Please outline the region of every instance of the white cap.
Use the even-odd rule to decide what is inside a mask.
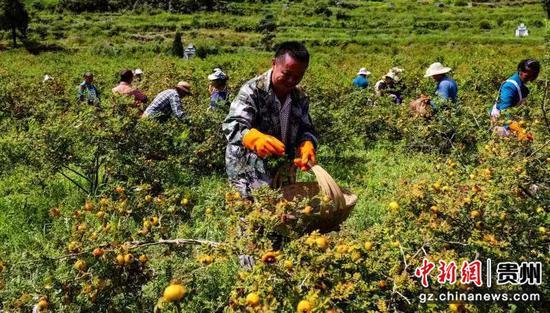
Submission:
[[[225,80],[227,79],[227,75],[222,71],[218,68],[215,68],[213,73],[209,75],[208,74],[208,79],[212,81],[215,80]]]
[[[451,68],[447,67],[444,67],[440,62],[436,62],[436,63],[431,64],[427,70],[426,71],[426,75],[425,73],[424,77],[429,77],[440,74],[444,74],[447,73],[451,71]]]
[[[139,68],[138,68],[134,70],[134,75],[143,74],[143,71]]]

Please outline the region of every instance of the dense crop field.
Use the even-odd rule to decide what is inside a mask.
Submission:
[[[548,22],[544,6],[539,1],[300,1],[217,1],[224,8],[183,13],[144,5],[107,12],[73,12],[68,9],[72,1],[25,1],[31,17],[27,48],[11,48],[10,32],[0,32],[0,291],[0,312],[31,312],[43,298],[50,312],[296,312],[300,303],[302,312],[541,312],[548,303],[550,148],[548,105]],[[337,233],[304,233],[302,225],[311,217],[304,208],[308,203],[282,200],[277,191],[259,190],[253,203],[245,200],[228,185],[224,167],[225,140],[220,129],[227,110],[208,111],[207,75],[217,66],[230,75],[229,88],[233,98],[243,83],[270,68],[273,44],[291,39],[305,42],[313,58],[301,84],[309,96],[312,118],[320,138],[318,161],[338,182],[358,196],[357,205]],[[350,85],[359,67],[369,68],[371,85],[392,66],[404,67],[405,102],[434,91],[434,81],[422,77],[426,68],[436,60],[453,68],[452,75],[459,85],[459,105],[427,119],[412,116],[407,105],[397,106],[388,99],[375,97],[372,90],[358,91]],[[542,262],[542,284],[498,285],[438,284],[434,269],[429,289],[422,287],[414,272],[425,258],[434,262],[455,260],[459,269],[463,261]],[[140,86],[150,98],[181,80],[192,82],[194,95],[183,100],[190,125],[173,120],[163,124],[139,118],[139,113],[124,100],[109,94],[121,69],[138,67],[146,72]],[[514,73],[518,61],[529,57],[541,60],[543,68],[538,80],[531,84],[528,104],[511,112],[534,136],[532,143],[492,135],[488,113],[501,82]],[[423,303],[420,293],[538,293],[538,301],[444,301]],[[92,71],[103,96],[100,109],[77,103],[77,87],[85,71]],[[193,42],[199,55],[187,61],[169,53],[176,31],[182,34],[184,46]],[[163,292],[171,282],[185,286],[182,301],[169,302]],[[519,22],[528,25],[531,36],[517,39],[512,35]],[[239,265],[239,255],[251,256],[256,262],[250,270]],[[298,219],[294,228],[283,222],[290,213]],[[314,181],[312,173],[298,173],[299,181]],[[320,198],[322,205],[331,205],[330,200]],[[45,73],[55,78],[43,83]]]

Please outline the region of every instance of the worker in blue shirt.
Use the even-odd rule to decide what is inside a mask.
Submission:
[[[437,62],[430,65],[430,66],[426,71],[425,77],[432,77],[437,83],[436,89],[435,91],[436,99],[431,99],[430,102],[431,105],[434,110],[440,109],[444,106],[444,102],[449,101],[453,103],[456,103],[458,91],[458,87],[456,82],[451,78],[446,75],[453,69],[448,67],[444,67],[441,63]]]
[[[521,61],[518,65],[516,72],[503,83],[501,84],[497,98],[494,103],[490,112],[492,124],[495,124],[500,115],[503,110],[523,104],[529,94],[529,90],[526,85],[526,83],[533,81],[539,76],[541,65],[537,60],[529,59]],[[518,137],[525,130],[521,129],[518,129],[517,122],[514,122],[509,114],[506,114],[507,122],[502,126],[495,126],[493,131],[502,136],[509,136],[511,131],[518,133]]]
[[[357,74],[357,76],[353,81],[353,85],[356,87],[364,89],[368,87],[369,83],[368,79],[367,78],[371,73],[364,68],[361,68]]]
[[[494,120],[499,117],[501,112],[502,111],[508,108],[520,105],[525,101],[529,93],[529,90],[525,84],[535,80],[540,72],[540,64],[537,60],[528,59],[522,61],[518,64],[517,71],[503,83],[500,88],[498,97],[493,105],[491,112],[491,116]]]

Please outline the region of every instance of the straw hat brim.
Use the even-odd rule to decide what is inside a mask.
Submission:
[[[435,70],[429,71],[424,75],[425,78],[430,77],[435,75],[444,74],[450,72],[452,69],[448,67],[443,67],[443,68]]]

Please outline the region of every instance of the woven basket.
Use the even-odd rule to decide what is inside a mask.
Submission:
[[[306,229],[309,231],[318,229],[322,232],[328,232],[339,229],[340,224],[347,218],[357,201],[357,196],[340,187],[330,175],[318,164],[310,168],[315,175],[317,182],[295,182],[282,187],[281,190],[284,198],[289,201],[298,200],[305,198],[313,198],[321,193],[329,197],[332,201],[332,205],[321,205],[320,200],[311,204],[315,209],[313,214],[308,217]]]

